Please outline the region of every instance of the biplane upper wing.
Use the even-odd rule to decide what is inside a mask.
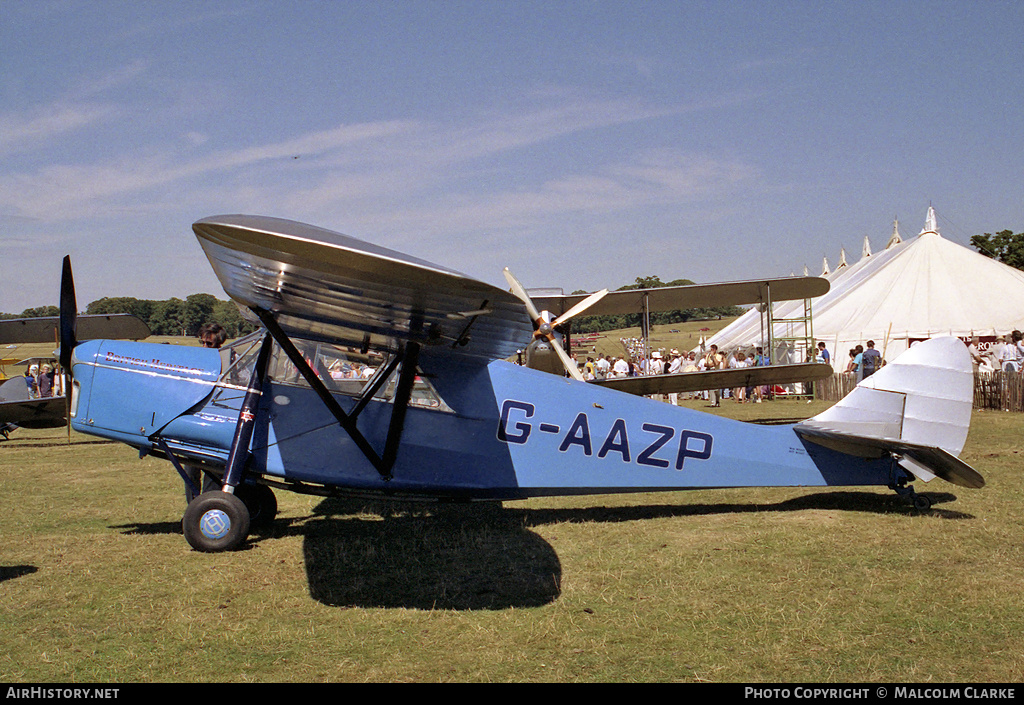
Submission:
[[[193,224],[194,231],[226,293],[245,310],[256,309],[268,312],[285,333],[301,338],[354,345],[393,348],[404,341],[433,346],[447,345],[453,355],[486,360],[509,357],[529,343],[534,329],[522,302],[510,293],[453,270],[315,226],[274,218],[244,215],[226,215],[202,219]]]
[[[817,277],[787,277],[770,279],[613,291],[587,310],[587,315],[618,315],[642,312],[645,298],[648,311],[666,311],[725,306],[754,304],[819,297],[828,292],[830,285],[827,279]],[[588,294],[570,295],[534,295],[531,291],[531,298],[538,309],[550,311],[553,315],[558,316],[586,298]]]
[[[89,314],[77,316],[77,326],[76,335],[78,340],[103,339],[117,339],[140,340],[151,336],[151,330],[145,322],[131,314]],[[0,341],[7,343],[37,343],[56,342],[59,326],[59,317],[39,317],[32,318],[0,320]]]
[[[817,363],[802,363],[789,365],[781,365],[722,370],[614,378],[593,381],[592,383],[637,395],[667,394],[693,391],[766,385],[786,384],[818,380],[832,375],[833,371],[830,366]]]

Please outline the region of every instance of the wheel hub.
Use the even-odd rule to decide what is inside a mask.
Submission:
[[[200,530],[203,535],[209,539],[214,540],[220,539],[227,535],[230,530],[231,522],[230,517],[223,511],[219,509],[213,509],[204,513],[200,521]]]

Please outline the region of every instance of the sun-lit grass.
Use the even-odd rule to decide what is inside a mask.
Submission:
[[[1024,678],[1024,541],[1020,445],[1024,416],[977,411],[965,456],[989,481],[982,490],[963,490],[937,480],[923,488],[937,500],[932,512],[919,515],[887,489],[758,489],[539,499],[495,506],[441,507],[323,499],[278,492],[281,516],[269,532],[253,536],[243,551],[212,555],[192,552],[180,533],[184,491],[168,464],[80,435],[68,446],[63,431],[18,431],[0,447],[1,534],[0,565],[0,680],[5,682],[266,681],[447,681],[1016,682]],[[726,404],[713,411],[753,420],[801,418],[817,411],[819,403],[781,401],[757,405]]]

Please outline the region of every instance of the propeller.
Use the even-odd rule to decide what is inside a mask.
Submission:
[[[76,343],[77,307],[70,258],[68,254],[63,260],[60,295],[59,342],[59,362],[64,371],[70,375],[71,367],[71,356]]]
[[[557,354],[565,368],[571,376],[579,381],[585,381],[577,366],[556,338],[554,329],[595,304],[607,294],[608,290],[604,289],[587,297],[556,318],[552,318],[549,311],[539,312],[533,303],[526,290],[507,267],[502,271],[514,295],[524,303],[534,325],[533,341],[546,340]]]
[[[77,322],[77,306],[71,266],[70,255],[66,255],[63,260],[60,295],[59,302],[60,306],[59,327],[59,364],[64,377],[65,411],[67,423],[68,443],[71,443],[71,400],[73,384],[71,382],[71,357],[77,342],[76,336]]]

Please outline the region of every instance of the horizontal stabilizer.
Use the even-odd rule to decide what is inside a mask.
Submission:
[[[984,486],[984,480],[978,473],[957,458],[962,450],[968,434],[973,400],[973,371],[967,348],[958,338],[937,338],[917,344],[877,372],[864,380],[849,394],[825,412],[796,425],[793,429],[805,439],[844,453],[866,457],[896,456],[903,467],[925,481],[937,476],[960,486],[976,488]]]
[[[790,365],[778,365],[735,369],[628,377],[609,378],[602,380],[592,380],[594,384],[637,395],[668,394],[703,390],[796,383],[822,379],[833,374],[831,366],[814,363],[802,363]]]
[[[927,481],[934,475],[956,485],[969,488],[982,488],[985,484],[984,478],[975,470],[955,456],[940,448],[924,446],[845,433],[831,432],[809,428],[801,423],[796,431],[808,440],[837,451],[868,458],[876,458],[892,453],[902,456],[900,463],[908,470],[921,479]],[[912,462],[905,462],[909,458]]]

